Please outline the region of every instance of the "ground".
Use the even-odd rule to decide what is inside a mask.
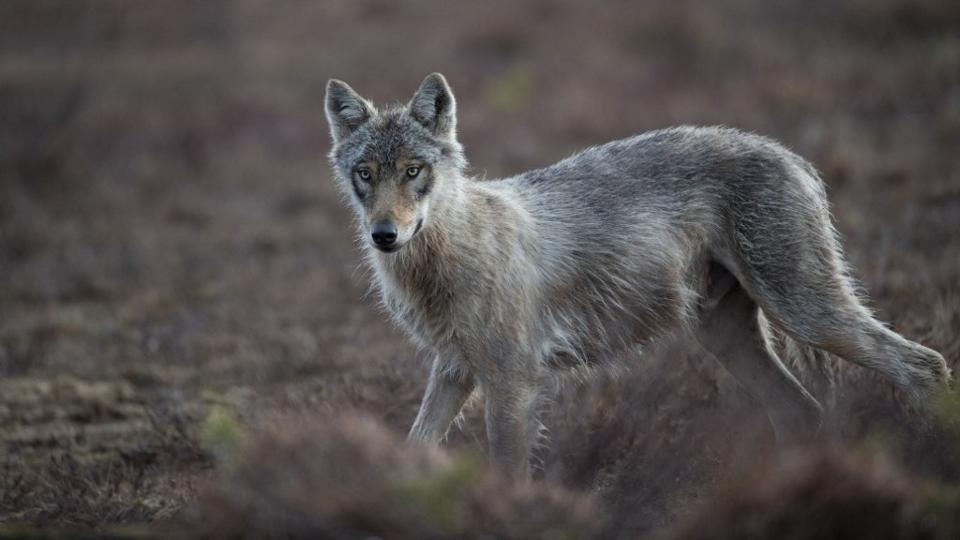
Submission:
[[[407,100],[427,72],[443,71],[458,95],[460,136],[479,179],[550,164],[581,147],[676,124],[724,124],[772,136],[815,163],[827,183],[835,219],[852,267],[878,315],[904,335],[941,351],[955,369],[960,357],[960,4],[934,0],[697,3],[688,1],[612,2],[604,6],[568,1],[397,4],[390,2],[41,2],[14,0],[0,6],[0,463],[0,523],[100,530],[132,525],[157,531],[188,518],[235,460],[256,467],[230,440],[258,436],[266,423],[324,424],[348,410],[394,437],[402,436],[417,411],[427,360],[380,314],[354,241],[353,222],[331,180],[323,99],[325,81],[336,76],[379,103]],[[546,417],[550,441],[538,454],[540,482],[590,496],[617,535],[653,534],[694,522],[695,509],[718,498],[737,471],[755,467],[757,457],[776,454],[761,412],[722,369],[683,342],[669,342],[628,363],[628,374],[572,377]],[[831,425],[833,446],[880,452],[908,482],[952,486],[960,479],[960,461],[951,447],[960,435],[946,395],[926,422],[907,411],[889,385],[857,368],[845,368]],[[447,445],[460,453],[483,453],[483,424],[474,407]]]

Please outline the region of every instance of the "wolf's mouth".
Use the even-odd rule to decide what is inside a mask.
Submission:
[[[378,250],[384,253],[393,253],[401,249],[411,239],[421,230],[423,224],[423,220],[421,217],[418,221],[413,232],[410,237],[407,241],[401,244],[379,245],[374,243],[373,246]]]
[[[392,245],[388,246],[374,245],[375,248],[380,251],[386,253],[392,253],[398,251],[402,245]]]

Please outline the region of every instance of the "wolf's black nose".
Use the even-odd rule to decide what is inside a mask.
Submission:
[[[373,224],[371,234],[373,240],[376,245],[382,247],[388,247],[394,244],[398,236],[396,227],[392,222],[386,221],[379,221]]]

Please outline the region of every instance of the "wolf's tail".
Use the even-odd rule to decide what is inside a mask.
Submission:
[[[767,345],[827,411],[833,410],[836,404],[836,392],[842,376],[842,363],[839,357],[821,349],[799,342],[767,320],[761,310],[760,315],[760,325]]]

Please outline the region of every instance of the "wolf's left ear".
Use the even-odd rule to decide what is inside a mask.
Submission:
[[[454,138],[456,127],[456,104],[454,96],[444,76],[439,73],[432,73],[425,78],[411,100],[409,106],[411,116],[433,133],[438,136]]]
[[[376,114],[376,109],[344,82],[336,79],[330,79],[326,87],[325,110],[334,143],[338,143],[342,139],[348,136],[359,127]]]

